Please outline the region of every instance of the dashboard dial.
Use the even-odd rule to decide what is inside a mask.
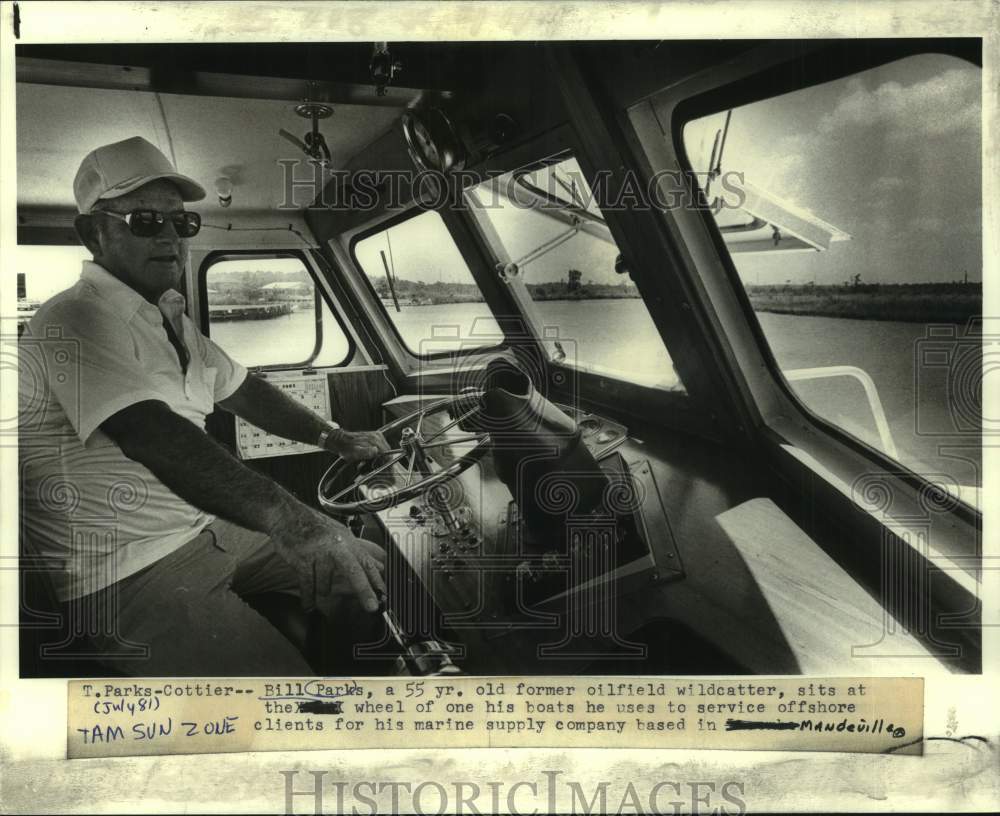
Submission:
[[[465,152],[452,124],[443,111],[437,108],[424,110],[412,110],[405,113],[402,118],[403,133],[411,159],[418,169],[445,172],[461,169],[465,160]]]

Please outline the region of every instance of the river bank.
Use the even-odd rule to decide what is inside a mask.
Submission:
[[[981,315],[982,288],[980,283],[953,282],[916,284],[849,284],[833,286],[803,285],[746,285],[747,293],[754,311],[793,315],[834,317],[847,319],[922,323],[945,322],[964,324],[970,319]],[[638,290],[632,282],[624,280],[616,284],[559,281],[525,284],[534,302],[557,301],[627,300],[640,298]],[[482,294],[476,285],[448,283],[420,284],[401,279],[394,288],[401,306],[436,306],[483,302]],[[375,282],[375,287],[383,302],[392,303],[385,279]]]
[[[294,304],[285,302],[264,304],[233,304],[211,305],[209,309],[210,322],[252,320],[268,319],[291,314],[294,310]]]
[[[972,318],[981,316],[982,302],[981,284],[946,284],[870,285],[827,287],[811,286],[795,286],[747,287],[747,293],[754,311],[793,315],[834,317],[847,319],[925,323],[934,322],[965,324]]]
[[[781,314],[832,317],[848,319],[921,323],[945,322],[963,324],[981,315],[982,297],[981,284],[915,284],[911,285],[808,286],[747,286],[747,293],[754,311]],[[584,285],[568,291],[563,284],[540,284],[527,286],[534,302],[639,299],[638,290],[633,287]],[[482,297],[478,290],[463,290],[445,285],[432,295],[400,297],[401,306],[429,306],[481,302]]]

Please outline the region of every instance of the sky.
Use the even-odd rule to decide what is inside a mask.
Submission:
[[[16,272],[25,274],[26,296],[28,300],[43,302],[53,295],[73,285],[79,277],[82,269],[82,261],[92,259],[91,253],[84,246],[51,246],[17,245],[14,257]]]
[[[742,278],[753,284],[800,283],[839,284],[859,273],[863,282],[894,283],[981,280],[981,69],[950,56],[922,54],[831,82],[734,109],[722,163],[723,171],[744,173],[748,182],[850,234],[852,240],[835,243],[825,252],[740,253],[734,258]],[[398,277],[431,281],[471,282],[467,269],[436,217],[425,214],[391,229],[392,257]],[[523,267],[529,284],[565,279],[568,268],[581,269],[584,280],[614,284],[622,281],[614,272],[616,246],[581,234]],[[508,205],[488,212],[509,257],[515,261],[565,228],[544,214]],[[684,132],[685,145],[696,170],[707,169],[713,139],[725,116],[723,112],[688,124]],[[378,248],[390,255],[385,235],[378,235],[359,245],[359,257],[368,274],[383,275]],[[576,161],[569,159],[561,172],[585,185]]]
[[[981,69],[950,56],[921,54],[847,78],[734,109],[722,162],[723,171],[743,172],[751,183],[809,211],[853,236],[850,242],[837,243],[823,253],[736,255],[736,266],[745,280],[762,283],[795,282],[838,283],[858,272],[866,282],[898,283],[960,280],[967,270],[970,281],[981,281]],[[684,135],[686,149],[697,170],[707,168],[713,139],[724,118],[724,113],[687,124]]]
[[[439,214],[429,210],[360,241],[355,246],[356,257],[365,273],[375,278],[382,278],[386,275],[380,253],[385,253],[386,262],[397,278],[428,283],[442,282],[451,283],[474,283],[473,279]]]

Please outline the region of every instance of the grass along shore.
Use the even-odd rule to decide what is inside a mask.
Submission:
[[[965,323],[971,318],[981,316],[982,288],[980,283],[955,283],[900,284],[868,284],[824,286],[810,284],[761,286],[748,284],[746,290],[754,311],[796,315],[823,316],[850,319],[910,322],[944,322]],[[572,301],[639,298],[638,288],[627,279],[618,284],[578,283],[572,286],[562,281],[526,285],[534,301]],[[396,290],[401,306],[441,305],[484,301],[481,292],[475,284],[436,283],[422,284],[403,279],[397,282]],[[376,290],[385,302],[389,302],[389,291],[384,279],[373,279]]]
[[[747,292],[754,311],[784,314],[822,316],[852,319],[909,322],[938,322],[965,323],[971,318],[981,316],[982,294],[981,283],[929,284],[876,284],[852,286],[747,286]]]

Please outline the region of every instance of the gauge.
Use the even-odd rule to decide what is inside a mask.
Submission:
[[[444,172],[461,169],[465,160],[465,152],[452,124],[443,111],[437,108],[407,111],[402,118],[403,133],[411,159],[418,169]]]
[[[423,122],[418,121],[414,123],[413,132],[414,141],[418,152],[424,157],[426,163],[434,167],[439,167],[440,163],[440,156],[436,146],[426,126]]]

